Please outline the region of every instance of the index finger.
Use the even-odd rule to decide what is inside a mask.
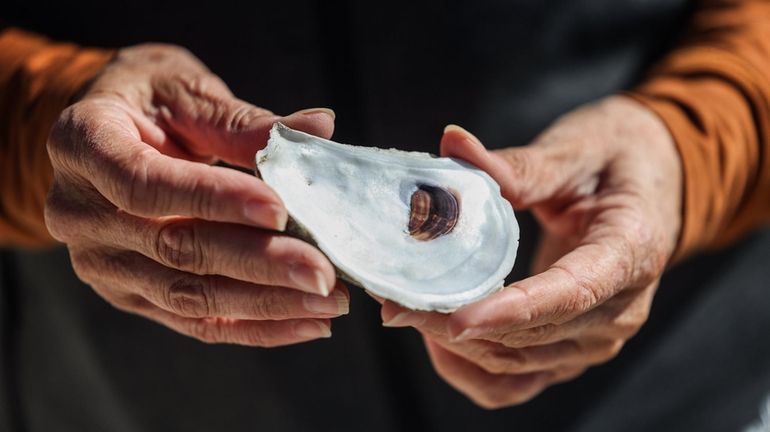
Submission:
[[[287,212],[277,194],[268,186],[254,176],[232,169],[174,158],[163,154],[142,140],[140,133],[127,114],[108,106],[96,117],[77,112],[70,113],[76,123],[74,136],[52,135],[54,158],[64,158],[70,166],[75,166],[74,173],[90,182],[99,192],[119,208],[137,216],[150,217],[181,215],[215,221],[237,223],[272,229],[283,230],[287,220]],[[56,140],[68,140],[68,143],[57,143]],[[58,147],[66,150],[57,152]]]
[[[450,336],[456,340],[464,340],[495,332],[505,332],[535,327],[547,324],[558,324],[571,320],[604,302],[626,286],[634,283],[640,260],[646,259],[639,252],[636,244],[624,234],[633,227],[623,227],[617,223],[624,218],[617,217],[615,222],[606,222],[629,209],[613,209],[605,212],[603,221],[595,222],[579,246],[552,265],[544,272],[515,283],[480,301],[460,308],[448,319],[447,328]]]

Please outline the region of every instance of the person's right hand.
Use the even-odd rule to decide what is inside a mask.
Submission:
[[[283,118],[234,98],[226,85],[185,49],[163,45],[144,45],[121,50],[115,60],[89,85],[81,99],[62,113],[47,142],[55,177],[46,204],[46,223],[53,237],[67,244],[76,274],[114,307],[148,317],[178,332],[204,341],[260,346],[284,345],[330,336],[330,318],[348,313],[348,296],[341,284],[335,284],[334,269],[321,252],[304,242],[278,233],[286,227],[287,212],[278,196],[256,177],[229,168],[208,165],[217,160],[253,169],[255,152],[266,144],[269,129],[275,121],[326,138],[332,135],[334,116],[330,110],[311,108]]]

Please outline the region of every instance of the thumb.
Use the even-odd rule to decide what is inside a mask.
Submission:
[[[535,144],[492,151],[487,151],[478,138],[459,126],[449,125],[445,129],[441,142],[441,155],[464,160],[487,172],[500,186],[502,195],[517,209],[528,208],[549,199],[555,198],[572,189],[582,175],[575,154],[571,154],[567,146]]]
[[[190,79],[182,78],[158,84],[155,94],[160,119],[171,133],[172,138],[186,151],[196,157],[209,157],[213,156],[232,164],[252,168],[255,163],[254,157],[256,152],[265,146],[273,123],[280,121],[292,128],[326,138],[332,137],[335,115],[332,110],[325,108],[313,108],[299,111],[287,116],[279,116],[266,109],[257,107],[234,97],[226,86],[218,77],[210,75]]]

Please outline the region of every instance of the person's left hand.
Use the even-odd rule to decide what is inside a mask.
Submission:
[[[488,153],[477,139],[457,126],[448,127],[441,141],[441,155],[463,159],[487,171],[501,186],[503,195],[518,209],[531,209],[544,229],[543,236],[535,261],[534,276],[515,283],[482,300],[466,306],[449,315],[405,310],[390,300],[382,304],[383,325],[394,327],[415,326],[422,334],[436,371],[450,384],[482,407],[495,408],[522,403],[534,397],[550,385],[577,377],[590,366],[609,361],[646,320],[660,276],[674,250],[681,226],[681,165],[674,143],[661,121],[649,110],[625,97],[613,97],[564,116],[530,145]]]

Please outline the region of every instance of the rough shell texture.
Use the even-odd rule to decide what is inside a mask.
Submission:
[[[343,278],[375,294],[413,309],[449,312],[500,289],[515,260],[518,243],[518,226],[509,202],[501,197],[499,187],[486,173],[461,161],[419,153],[344,145],[296,131],[278,123],[273,126],[267,147],[256,154],[258,175],[278,193],[287,207],[296,233],[317,245],[337,268]]]

